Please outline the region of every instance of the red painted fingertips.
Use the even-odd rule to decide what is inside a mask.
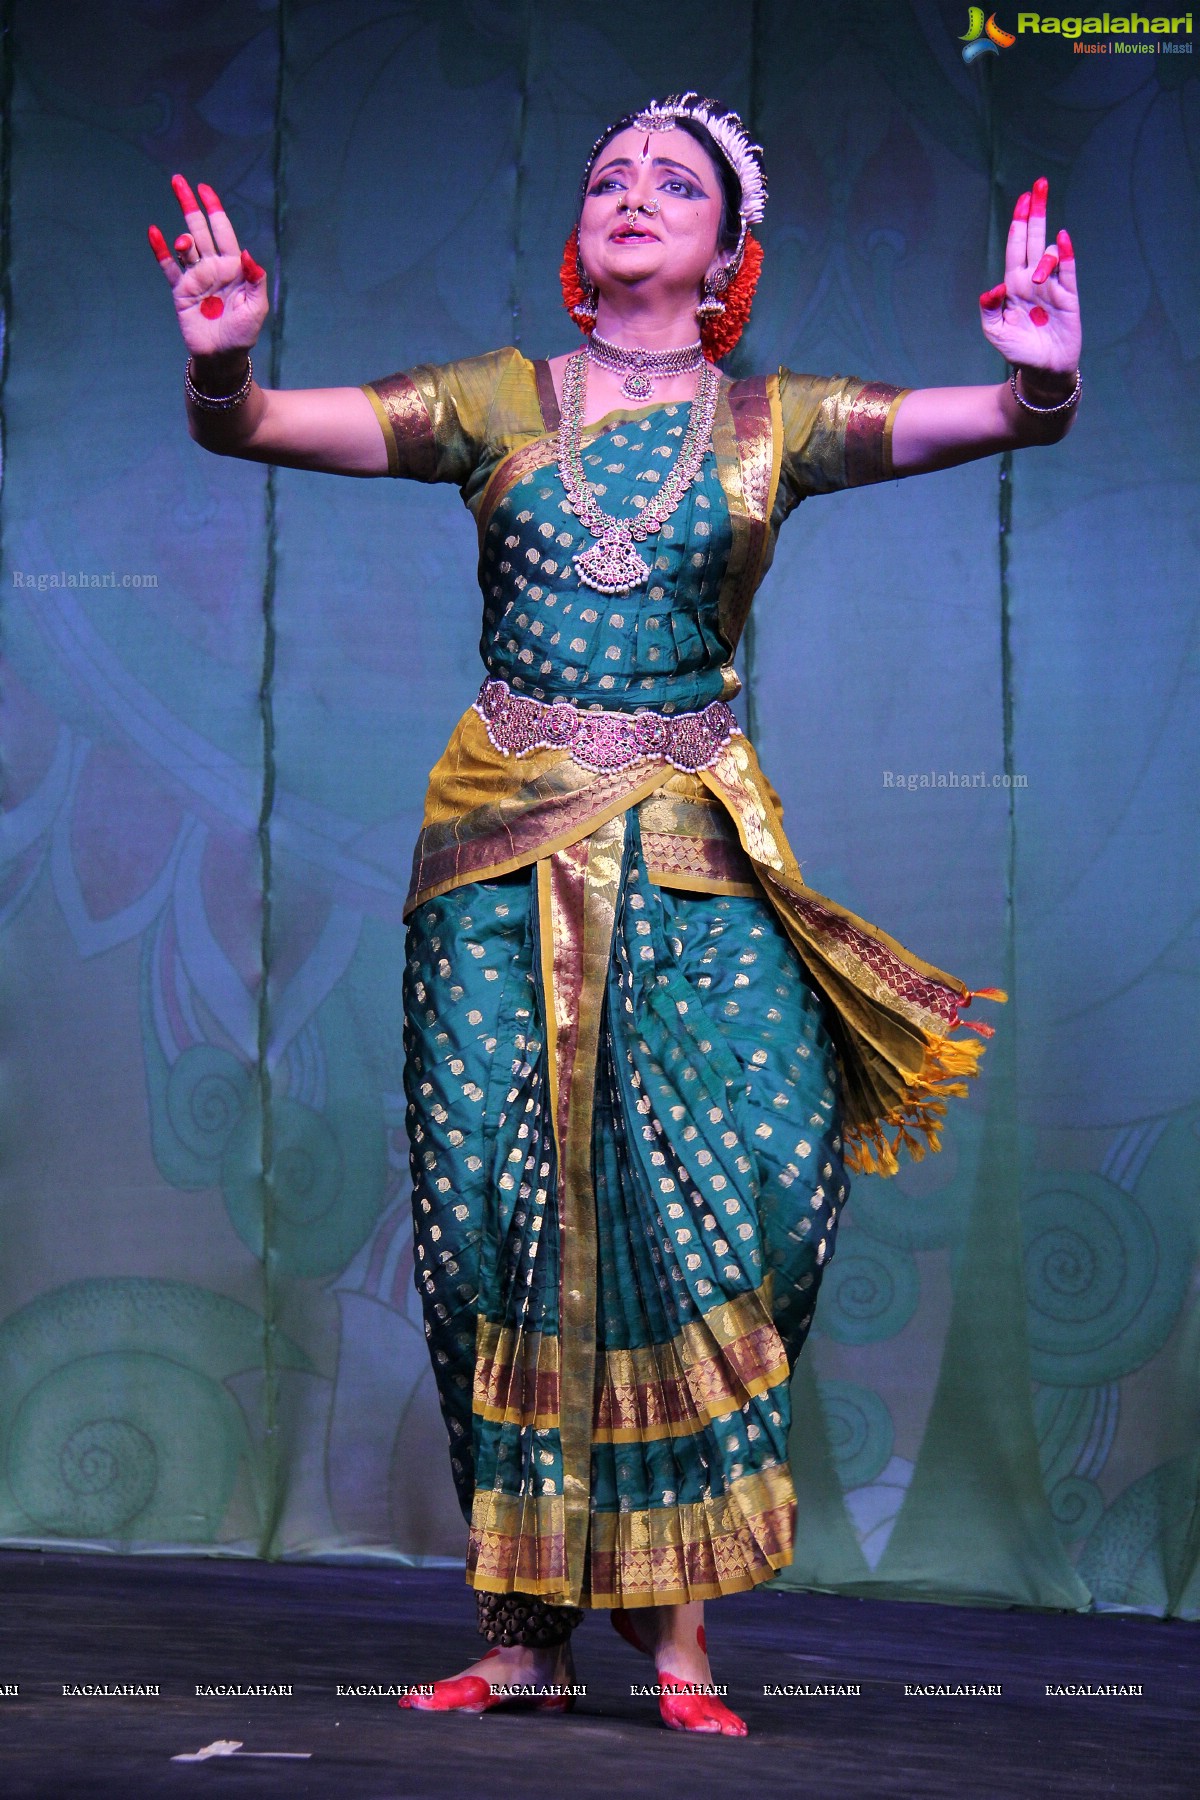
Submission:
[[[1059,258],[1056,250],[1051,249],[1046,251],[1034,271],[1031,279],[1035,283],[1041,283],[1045,281],[1057,266]]]
[[[208,185],[204,183],[197,183],[197,191],[204,206],[209,213],[224,211],[221,201],[215,191]]]
[[[174,249],[177,255],[184,255],[192,248],[194,240],[190,234],[179,234],[174,243]]]
[[[1048,185],[1046,178],[1039,178],[1033,185],[1031,200],[1031,216],[1044,217],[1047,209]]]
[[[1075,254],[1069,233],[1064,229],[1057,234],[1057,240],[1061,261],[1074,260]]]
[[[248,281],[255,283],[263,279],[265,271],[254,259],[248,251],[244,250],[240,253],[243,272]]]
[[[1014,220],[1023,221],[1029,219],[1033,197],[1027,192],[1020,195],[1014,207]]]
[[[159,263],[168,262],[172,259],[164,237],[160,229],[155,225],[150,225],[148,229],[148,238],[150,246]]]
[[[1032,323],[1038,327],[1046,327],[1049,323],[1049,316],[1045,309],[1039,305],[1035,305],[1031,308],[1029,316]]]
[[[171,186],[184,212],[193,212],[198,210],[196,199],[189,184],[181,174],[175,174],[171,179]]]
[[[981,307],[987,310],[993,310],[1002,306],[1006,296],[1006,286],[1002,283],[980,295],[979,303]]]
[[[201,300],[199,310],[204,317],[211,320],[219,318],[224,313],[224,302],[221,297],[214,295],[207,295]]]

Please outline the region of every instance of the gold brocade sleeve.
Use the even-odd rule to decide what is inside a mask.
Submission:
[[[781,482],[793,504],[811,495],[893,478],[891,440],[896,411],[909,389],[850,377],[818,377],[780,369],[779,384],[783,431]]]
[[[507,418],[506,394],[520,383],[523,361],[516,349],[505,349],[443,365],[423,364],[361,385],[378,418],[387,449],[389,475],[431,482],[449,482],[464,488],[491,458],[494,422],[498,411]]]

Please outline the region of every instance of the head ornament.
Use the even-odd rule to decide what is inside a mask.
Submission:
[[[741,193],[739,212],[743,227],[760,222],[764,216],[767,194],[762,162],[762,147],[751,140],[739,115],[731,110],[722,110],[713,102],[690,91],[653,102],[630,121],[638,129],[654,132],[674,129],[681,118],[690,119],[704,126],[716,142],[738,181]],[[588,171],[597,151],[612,131],[593,148]]]

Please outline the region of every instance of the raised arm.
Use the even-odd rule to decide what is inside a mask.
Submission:
[[[1041,179],[1017,201],[1007,239],[1004,282],[980,296],[980,310],[983,333],[1015,369],[1018,392],[1030,406],[1062,410],[1032,412],[1014,396],[1008,379],[998,385],[914,389],[899,403],[893,427],[892,458],[896,475],[910,475],[944,468],[1005,450],[1059,441],[1071,427],[1078,407],[1068,399],[1077,389],[1081,334],[1074,251],[1065,229],[1048,249],[1046,242],[1047,180]]]
[[[201,206],[182,174],[171,180],[188,229],[175,240],[173,255],[157,225],[149,227],[149,244],[171,289],[181,333],[190,356],[189,377],[202,399],[187,398],[189,431],[195,441],[214,453],[281,465],[355,476],[380,476],[388,474],[387,446],[370,401],[358,387],[299,390],[265,390],[255,379],[246,384],[249,354],[255,345],[269,311],[265,272],[241,246],[215,191],[198,183]],[[237,396],[245,388],[244,396],[221,410],[203,406],[203,399]]]

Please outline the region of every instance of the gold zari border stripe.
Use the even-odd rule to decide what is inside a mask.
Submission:
[[[726,1493],[701,1502],[592,1514],[589,1581],[577,1589],[565,1580],[563,1495],[541,1495],[523,1499],[492,1492],[476,1495],[467,1561],[467,1583],[489,1591],[534,1593],[553,1600],[598,1607],[674,1604],[743,1591],[760,1583],[791,1562],[796,1498],[789,1469],[780,1464],[733,1481]]]
[[[691,1323],[674,1343],[599,1352],[599,1388],[592,1432],[592,1443],[644,1442],[690,1435],[742,1408],[746,1402],[789,1380],[790,1370],[775,1325],[761,1322],[715,1354],[701,1327]],[[484,1420],[521,1429],[555,1429],[560,1421],[558,1338],[479,1322],[473,1412]]]

